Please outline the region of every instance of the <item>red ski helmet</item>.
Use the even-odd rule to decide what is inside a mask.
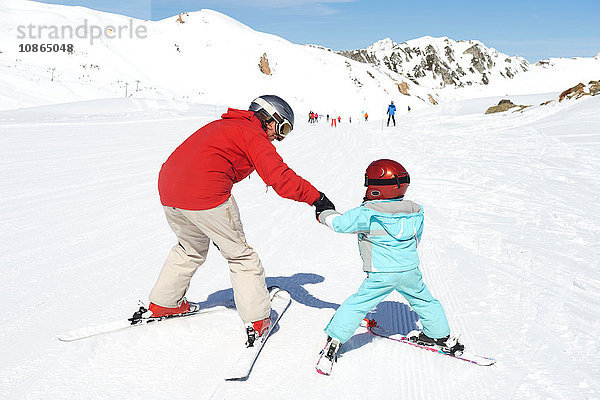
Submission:
[[[393,199],[403,197],[410,183],[410,178],[408,173],[404,167],[398,162],[388,159],[381,159],[372,162],[367,168],[365,174],[365,185],[367,188],[365,196],[365,200]]]

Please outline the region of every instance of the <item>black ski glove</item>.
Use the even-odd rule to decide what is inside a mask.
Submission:
[[[313,205],[316,209],[315,214],[318,221],[319,216],[323,211],[330,210],[335,210],[335,206],[334,205],[327,197],[324,193],[320,192],[319,191],[320,195],[319,199],[314,202]]]

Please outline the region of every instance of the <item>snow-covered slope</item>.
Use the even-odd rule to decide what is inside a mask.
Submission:
[[[365,110],[373,117],[382,117],[390,100],[394,100],[400,111],[425,108],[436,102],[446,102],[462,98],[484,97],[508,93],[528,94],[561,91],[587,79],[599,79],[600,58],[554,59],[530,65],[520,57],[510,57],[475,41],[456,41],[446,38],[423,37],[398,44],[388,39],[373,44],[366,49],[345,53],[345,57],[320,46],[294,44],[276,36],[258,32],[220,13],[208,10],[186,13],[160,21],[144,21],[78,7],[59,6],[24,0],[0,0],[0,110],[114,97],[153,98],[168,101],[219,104],[245,108],[257,94],[276,93],[287,99],[301,116],[311,110],[324,114],[352,116],[356,121]],[[74,53],[19,52],[20,45],[73,44]],[[259,65],[264,54],[271,74],[261,72]],[[92,29],[97,36],[91,41]]]
[[[216,105],[177,104],[170,106],[147,100],[121,99],[84,102],[25,110],[0,112],[1,145],[0,204],[0,305],[0,399],[208,399],[215,393],[226,399],[265,397],[288,399],[574,399],[597,398],[600,372],[599,353],[600,281],[599,270],[600,214],[598,168],[600,149],[600,96],[579,100],[532,107],[528,112],[486,115],[482,112],[498,98],[453,102],[398,117],[398,128],[382,129],[379,121],[343,123],[336,128],[300,121],[292,135],[276,146],[288,164],[329,196],[342,212],[359,204],[364,193],[362,179],[365,167],[374,159],[388,157],[402,162],[412,175],[407,197],[424,205],[426,219],[420,251],[424,278],[433,294],[443,302],[452,328],[472,351],[499,359],[495,368],[478,367],[370,336],[361,328],[345,346],[330,378],[316,374],[313,366],[325,338],[322,331],[337,306],[357,288],[364,276],[353,235],[337,235],[316,222],[311,207],[277,197],[255,174],[234,187],[249,243],[260,253],[270,283],[289,289],[294,301],[264,349],[248,382],[222,382],[222,377],[245,343],[243,326],[234,310],[102,336],[79,342],[60,343],[53,333],[130,315],[150,289],[175,238],[165,222],[156,188],[157,170],[173,149],[192,132],[224,111]],[[213,247],[204,266],[195,276],[187,297],[209,303],[232,297],[226,263]],[[399,334],[416,327],[415,319],[400,296],[392,294],[370,315],[386,328]],[[539,101],[538,95],[514,101]]]
[[[0,0],[0,109],[6,109],[67,101],[129,95],[211,103],[247,107],[249,100],[260,94],[276,93],[287,99],[302,112],[312,109],[321,113],[355,113],[357,117],[362,110],[374,110],[382,107],[395,97],[401,97],[396,84],[401,79],[397,74],[381,71],[376,67],[357,62],[320,48],[294,44],[273,35],[258,32],[220,13],[209,10],[187,13],[160,21],[142,21],[82,8],[42,4],[23,0]],[[55,26],[60,31],[86,32],[81,26],[95,27],[112,33],[122,32],[120,38],[112,39],[105,33],[91,43],[90,37],[49,40],[52,31],[48,28],[41,30],[41,39],[29,39],[28,25],[33,25],[32,35],[37,38],[40,26]],[[74,53],[19,53],[19,45],[29,43],[73,43]],[[270,76],[260,71],[259,63],[264,54],[269,62]],[[426,91],[415,87],[412,93],[426,100]],[[411,102],[414,109],[426,101],[412,97]],[[27,38],[19,39],[25,32]]]
[[[432,90],[408,81],[410,97],[399,94],[397,84],[405,78],[383,67],[350,60],[320,47],[298,45],[253,30],[221,14],[206,10],[156,22],[135,20],[78,7],[66,7],[19,0],[0,0],[0,171],[0,399],[206,399],[211,398],[352,399],[594,399],[599,397],[600,275],[600,213],[598,167],[600,160],[600,96],[540,105],[576,83],[598,78],[600,58],[547,60],[509,79],[493,72],[488,85],[476,84],[477,72],[472,85]],[[249,381],[224,383],[222,377],[245,343],[243,326],[234,310],[160,324],[71,343],[59,343],[53,333],[130,315],[147,295],[175,238],[165,222],[156,187],[159,168],[174,148],[199,127],[219,117],[227,106],[245,107],[254,95],[274,91],[289,100],[299,115],[295,131],[276,147],[288,164],[331,198],[341,212],[361,202],[364,169],[375,158],[396,158],[410,171],[412,182],[406,197],[423,204],[427,220],[420,253],[424,278],[433,294],[444,304],[452,329],[472,351],[498,358],[496,367],[480,368],[369,335],[361,328],[345,346],[331,378],[316,374],[314,364],[325,339],[322,331],[339,304],[358,287],[363,277],[355,236],[335,234],[316,222],[311,207],[280,198],[254,174],[234,187],[249,243],[260,253],[269,282],[287,289],[295,300],[261,354]],[[41,40],[17,40],[19,25],[74,26],[145,26],[147,38],[73,39],[74,53],[17,53],[18,45]],[[226,262],[214,247],[194,279],[187,297],[209,304],[232,297]],[[393,333],[405,333],[418,325],[403,298],[394,293],[369,315]],[[333,128],[323,123],[307,124],[300,113],[311,108],[322,113],[371,113],[370,122],[357,118]],[[524,112],[484,115],[484,111],[504,97],[529,106]],[[383,128],[379,118],[391,98],[398,104],[397,128]],[[272,76],[261,73],[257,63],[266,52]],[[443,102],[435,108],[424,105],[430,93]],[[439,86],[424,69],[432,87]]]

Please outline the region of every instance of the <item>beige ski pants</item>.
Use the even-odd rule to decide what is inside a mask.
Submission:
[[[239,314],[244,323],[253,322],[269,317],[270,313],[270,300],[266,285],[264,269],[258,255],[246,242],[238,207],[232,195],[226,202],[212,209],[193,211],[164,206],[164,209],[168,223],[180,242],[172,248],[163,266],[156,283],[150,294],[150,301],[164,307],[177,307],[181,302],[189,287],[192,276],[205,261],[211,240],[215,243],[221,253],[228,262],[235,303]]]

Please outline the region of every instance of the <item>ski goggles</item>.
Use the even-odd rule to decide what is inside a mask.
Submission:
[[[364,187],[373,186],[383,186],[396,185],[399,189],[401,184],[410,184],[410,177],[408,173],[404,174],[406,175],[399,176],[396,173],[393,178],[385,179],[376,179],[368,178],[367,174],[365,174],[365,180]]]
[[[277,140],[281,141],[282,140],[291,132],[293,128],[291,124],[287,119],[282,117],[277,113],[273,114],[272,114],[274,121],[275,119],[276,125],[276,130],[277,136],[278,134]]]
[[[293,129],[293,125],[291,124],[289,120],[279,114],[276,108],[266,101],[261,98],[258,98],[253,101],[256,103],[263,109],[267,112],[276,123],[276,128],[277,140],[280,141],[284,139]],[[270,122],[270,120],[266,122]]]

